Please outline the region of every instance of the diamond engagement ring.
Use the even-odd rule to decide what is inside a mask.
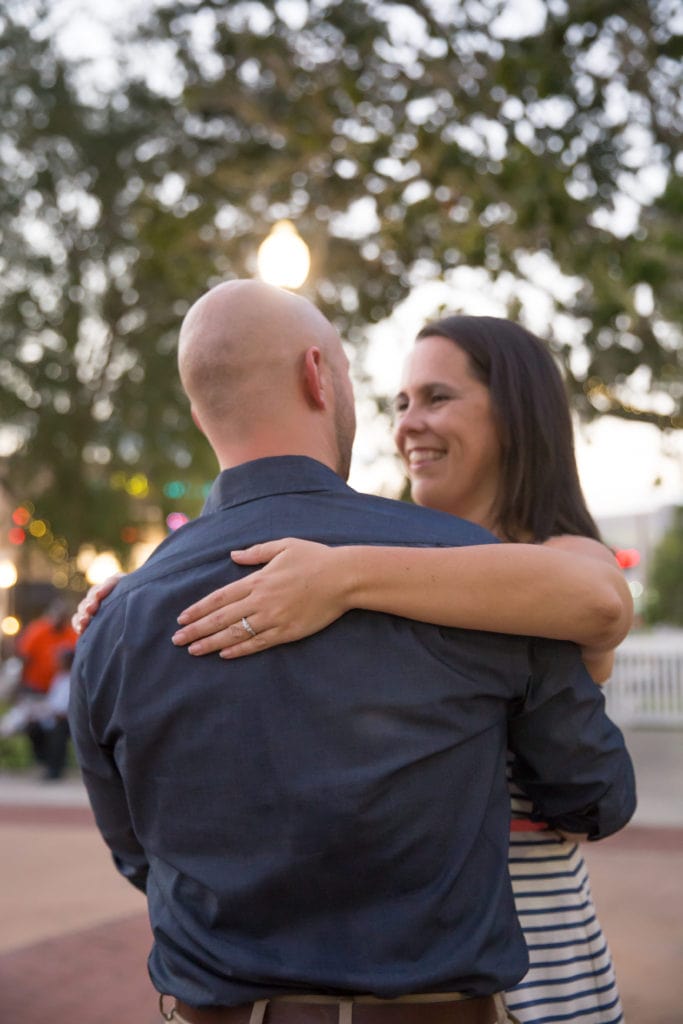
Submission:
[[[257,634],[249,622],[245,615],[241,620],[241,625],[244,630],[248,633],[250,637],[255,637]]]

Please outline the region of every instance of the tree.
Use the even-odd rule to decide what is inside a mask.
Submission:
[[[151,125],[167,115],[168,103],[137,82],[129,82],[125,92],[83,98],[75,72],[38,25],[5,20],[0,49],[4,70],[0,89],[3,196],[0,202],[3,248],[0,288],[0,384],[5,443],[10,449],[2,481],[12,503],[29,510],[37,544],[73,579],[78,576],[72,559],[83,540],[121,551],[144,534],[149,518],[158,519],[158,507],[174,505],[163,493],[163,483],[194,462],[194,473],[184,490],[214,474],[214,462],[198,442],[190,453],[187,440],[194,429],[174,371],[172,354],[179,311],[174,302],[200,290],[205,279],[200,264],[187,276],[181,261],[168,263],[154,283],[150,304],[140,302],[133,267],[142,259],[139,227],[146,215],[146,200],[134,167],[145,160]],[[169,252],[183,220],[170,215],[144,268],[151,274]],[[151,195],[156,183],[148,173],[145,188]],[[202,503],[198,492],[189,506],[196,511]]]
[[[362,352],[368,326],[384,318],[419,282],[478,266],[493,279],[543,276],[556,315],[548,330],[550,344],[565,366],[577,409],[587,418],[603,411],[655,423],[663,429],[680,428],[681,367],[682,171],[675,159],[681,136],[681,46],[669,0],[545,2],[543,23],[512,35],[506,2],[386,3],[373,0],[304,0],[297,4],[212,0],[163,3],[117,47],[118,79],[104,85],[59,50],[59,33],[44,30],[48,13],[10,0],[0,36],[0,172],[6,186],[0,206],[4,266],[0,294],[0,390],[9,457],[4,482],[17,502],[29,498],[73,549],[84,539],[121,548],[121,529],[175,504],[163,491],[177,476],[198,507],[202,482],[214,472],[208,452],[196,439],[171,366],[177,326],[188,303],[214,281],[253,273],[256,246],[277,219],[291,217],[312,249],[313,267],[307,293]],[[616,212],[627,204],[633,229],[616,235]],[[160,64],[167,70],[163,86],[147,72]]]
[[[645,611],[645,619],[649,624],[664,623],[683,627],[683,574],[681,570],[683,563],[683,507],[676,507],[671,525],[653,553],[648,582],[648,599]]]

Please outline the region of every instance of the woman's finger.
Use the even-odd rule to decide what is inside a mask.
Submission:
[[[266,564],[288,547],[297,541],[292,538],[280,538],[280,539],[253,545],[248,548],[231,551],[231,557],[236,563],[244,565]]]
[[[184,626],[208,615],[209,613],[243,599],[249,594],[251,587],[249,576],[242,580],[238,580],[219,588],[182,611],[178,617],[178,623]],[[231,557],[238,564],[246,565],[255,564],[266,564],[287,547],[292,541],[288,538],[277,540],[254,545],[246,549],[231,551]]]
[[[252,585],[248,576],[244,579],[237,580],[218,589],[182,611],[177,620],[180,625],[184,627],[206,617],[211,613],[226,607],[230,607],[248,596]],[[234,621],[234,614],[228,621]]]
[[[255,637],[238,637],[236,641],[220,650],[218,655],[225,660],[231,660],[260,652],[281,644],[287,642],[279,631],[266,629]]]
[[[176,646],[184,646],[204,642],[205,646],[200,650],[196,647],[192,653],[206,653],[220,649],[220,643],[216,643],[216,637],[226,632],[235,622],[239,622],[248,609],[244,599],[219,608],[208,614],[183,627],[174,633],[171,639]]]
[[[263,649],[263,635],[257,631],[258,618],[253,616],[247,619],[255,635],[251,635],[242,623],[241,615],[238,621],[230,623],[227,627],[214,631],[211,635],[204,637],[190,644],[187,649],[190,654],[194,656],[204,655],[225,649],[229,649],[237,645],[244,647],[247,641],[247,649],[242,653],[254,653],[258,650]],[[269,629],[268,633],[276,632]],[[271,642],[266,646],[272,646]]]
[[[108,577],[103,581],[90,587],[86,595],[79,603],[71,621],[73,629],[79,634],[84,631],[98,610],[101,603],[114,589],[125,574],[120,571]]]
[[[80,602],[71,620],[72,627],[76,633],[80,635],[85,629],[91,620],[91,616],[85,599]]]

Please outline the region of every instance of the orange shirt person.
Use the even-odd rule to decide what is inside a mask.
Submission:
[[[54,678],[60,667],[60,653],[66,648],[75,648],[77,635],[70,623],[68,609],[62,601],[58,600],[51,604],[44,615],[28,624],[18,640],[17,651],[23,662],[22,685],[24,689],[40,694],[47,693]]]

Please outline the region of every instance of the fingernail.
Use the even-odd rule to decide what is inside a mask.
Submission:
[[[178,645],[182,645],[184,639],[184,635],[182,631],[178,631],[171,637],[172,643]]]
[[[202,654],[202,648],[201,643],[192,643],[187,649],[190,654]]]
[[[183,612],[178,616],[177,621],[180,625],[183,625],[187,623],[189,618],[186,612]]]

